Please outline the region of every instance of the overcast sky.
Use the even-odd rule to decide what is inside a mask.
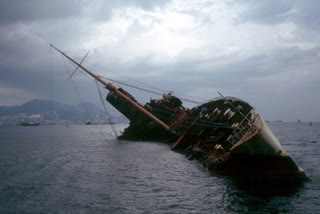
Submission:
[[[92,81],[80,72],[75,74],[73,80],[69,80],[61,55],[50,49],[50,43],[80,60],[89,50],[91,51],[84,64],[92,71],[100,75],[138,85],[132,79],[169,91],[174,91],[178,95],[188,95],[208,100],[218,96],[217,90],[228,96],[233,96],[246,100],[256,108],[266,120],[276,120],[295,121],[299,119],[306,121],[320,120],[320,35],[320,1],[314,0],[215,0],[211,1],[201,0],[160,0],[156,1],[146,0],[116,0],[112,1],[92,0],[0,0],[0,105],[13,105],[20,104],[35,98],[53,99],[65,103],[74,104],[86,101],[98,102],[96,87]],[[156,95],[141,93],[139,91],[123,86],[143,103]],[[71,73],[74,67],[67,61],[67,67]],[[91,64],[105,68],[101,69]]]

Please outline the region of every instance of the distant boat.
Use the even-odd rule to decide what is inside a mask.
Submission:
[[[297,120],[297,123],[301,123],[301,120]]]
[[[108,122],[100,123],[88,121],[88,122],[85,123],[85,125],[92,125],[105,124],[115,124],[115,123],[111,121],[112,122]]]
[[[100,124],[115,124],[117,123],[111,121],[109,122],[104,122]]]
[[[313,125],[311,121],[309,124],[311,127]]]
[[[24,126],[38,126],[41,124],[38,122],[29,121],[27,122],[22,122],[17,124],[17,125]]]

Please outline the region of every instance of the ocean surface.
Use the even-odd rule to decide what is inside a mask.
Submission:
[[[310,180],[296,186],[288,191],[284,191],[276,186],[268,186],[268,191],[255,188],[254,184],[241,185],[233,178],[216,174],[207,170],[199,162],[187,160],[185,156],[170,150],[170,146],[162,143],[148,142],[116,141],[109,125],[72,125],[68,127],[60,125],[29,127],[14,126],[10,127],[0,127],[0,213],[178,213],[320,213],[320,123],[314,123],[312,127],[305,123],[268,123],[271,129],[296,163],[305,170]],[[125,125],[116,125],[119,131],[124,129]]]

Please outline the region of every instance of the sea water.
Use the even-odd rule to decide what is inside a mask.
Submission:
[[[320,123],[315,123],[311,126],[306,123],[268,123],[270,128],[296,163],[305,170],[310,180],[305,182],[289,191],[282,192],[276,187],[271,186],[267,194],[249,184],[244,187],[238,184],[233,178],[216,174],[207,170],[197,161],[190,161],[183,155],[172,151],[169,145],[153,142],[117,141],[109,125],[73,125],[65,126],[59,125],[27,127],[16,126],[8,127],[0,127],[0,213],[320,213]],[[115,125],[118,131],[124,130],[125,125]]]

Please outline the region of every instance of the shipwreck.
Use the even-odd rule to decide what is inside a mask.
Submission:
[[[118,138],[128,140],[135,140],[162,141],[171,144],[173,150],[178,151],[186,155],[188,159],[197,159],[211,170],[227,175],[243,175],[247,176],[305,178],[305,173],[291,158],[271,131],[259,113],[248,103],[240,99],[232,97],[225,97],[219,93],[220,97],[190,109],[184,107],[182,101],[177,97],[169,93],[163,95],[162,99],[152,100],[143,106],[129,93],[120,87],[116,86],[93,73],[80,64],[83,60],[79,63],[52,45],[51,46],[72,62],[91,76],[97,81],[104,85],[109,92],[106,98],[107,101],[126,117],[130,120],[130,124]]]

